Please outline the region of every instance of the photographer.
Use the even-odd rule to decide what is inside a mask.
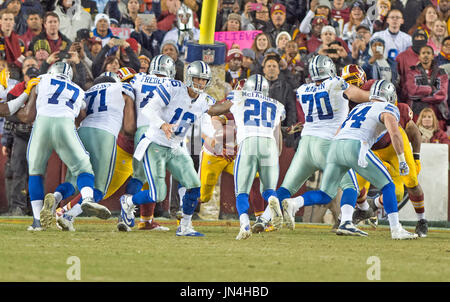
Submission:
[[[371,40],[367,55],[364,58],[364,64],[361,65],[366,74],[368,80],[372,79],[379,80],[383,79],[390,82],[397,86],[398,76],[397,72],[396,63],[393,59],[387,58],[384,54],[384,50],[385,44],[383,39],[379,38],[374,38],[376,39]]]
[[[330,57],[336,65],[336,70],[337,74],[340,74],[343,67],[346,65],[350,64],[352,60],[344,46],[343,42],[336,40],[336,34],[335,29],[331,26],[327,25],[322,28],[321,34],[322,44],[317,52],[320,55],[324,55]],[[312,58],[316,53],[314,53],[313,56],[310,55]]]
[[[369,48],[369,44],[371,36],[370,28],[366,25],[364,24],[360,24],[356,29],[356,36],[351,46],[352,49],[351,54],[353,61],[353,63],[361,66],[364,62],[363,58],[367,56],[368,54]]]
[[[164,31],[158,29],[156,19],[154,14],[148,14],[148,20],[145,20],[141,17],[137,17],[135,31],[132,32],[130,37],[135,39],[139,44],[151,54],[152,58],[160,53],[160,49],[165,33]]]

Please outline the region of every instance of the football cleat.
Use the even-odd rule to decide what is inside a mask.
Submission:
[[[74,232],[75,230],[75,228],[73,226],[73,222],[75,218],[73,216],[65,214],[61,215],[63,216],[57,216],[56,221],[56,223],[57,227],[63,231],[70,231]]]
[[[428,226],[427,221],[426,219],[420,219],[417,224],[416,227],[415,232],[418,236],[419,237],[427,237],[428,230]]]
[[[243,225],[240,227],[240,231],[236,238],[236,240],[243,240],[248,238],[251,237],[252,233],[251,228],[250,230],[250,225]]]
[[[279,201],[277,197],[273,196],[272,196],[268,198],[269,206],[269,207],[272,219],[271,220],[275,230],[278,230],[282,228],[283,218],[283,217]]]
[[[133,227],[135,224],[135,217],[134,212],[135,214],[136,209],[135,205],[131,202],[132,195],[126,194],[124,194],[120,199],[121,208],[121,212],[120,216],[122,220],[122,222],[126,224],[129,227]]]
[[[368,210],[362,210],[358,208],[357,207],[353,213],[352,221],[354,225],[358,225],[360,222],[375,216],[375,215],[372,208],[370,208],[370,206]]]
[[[192,226],[192,225],[187,226],[179,225],[176,231],[176,236],[180,236],[195,237],[201,237],[205,236],[205,235],[194,230],[194,229]]]
[[[31,225],[27,227],[27,231],[43,231],[44,229],[41,225],[40,220],[35,220],[37,219],[33,218],[33,222],[32,225]]]
[[[261,217],[258,217],[255,222],[251,228],[251,232],[254,233],[260,233],[264,231],[266,223],[263,221]]]
[[[396,240],[415,239],[419,236],[418,235],[407,231],[400,225],[399,226],[395,228],[391,228],[391,235],[392,239]]]
[[[111,217],[111,212],[104,206],[97,203],[91,198],[84,198],[81,204],[81,208],[84,213],[89,216],[95,216],[101,219],[105,219],[105,220]]]
[[[336,231],[336,234],[339,235],[360,236],[367,237],[368,235],[367,233],[355,227],[351,221],[345,221],[340,225]]]
[[[151,222],[149,222],[147,221],[138,223],[138,230],[144,230],[161,231],[168,231],[170,230],[168,227],[162,226],[157,222],[156,222],[153,218]]]
[[[285,199],[282,201],[283,207],[283,215],[286,226],[288,229],[293,230],[295,229],[295,212],[294,207],[291,201],[291,199],[287,198],[289,199]]]
[[[44,199],[43,206],[40,212],[40,220],[42,227],[47,228],[51,226],[55,219],[53,215],[52,209],[56,201],[54,196],[53,193],[49,193],[47,194],[46,194]]]

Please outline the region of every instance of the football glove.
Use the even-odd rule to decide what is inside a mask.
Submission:
[[[409,173],[409,169],[408,165],[405,161],[401,161],[400,163],[399,161],[399,166],[400,174],[401,176],[408,175]]]
[[[2,85],[6,90],[8,83],[8,81],[10,77],[10,72],[6,69],[8,68],[4,68],[0,73],[0,85]]]
[[[24,92],[29,95],[32,88],[37,85],[40,81],[40,78],[33,78],[28,81],[26,89],[25,88]]]
[[[416,170],[417,176],[421,170],[421,163],[419,159],[416,159],[415,162],[416,168]]]
[[[300,122],[297,123],[288,127],[282,127],[281,129],[283,134],[286,135],[291,135],[298,132],[301,132],[303,128],[304,124],[303,124]]]

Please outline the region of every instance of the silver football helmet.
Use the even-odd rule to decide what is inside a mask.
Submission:
[[[334,63],[331,58],[321,55],[316,55],[309,63],[309,72],[313,81],[318,81],[326,79],[330,77],[332,77],[336,76],[336,68]]]
[[[246,80],[243,86],[242,90],[249,91],[256,91],[261,92],[264,96],[268,96],[269,94],[269,83],[265,77],[259,74],[253,74]]]
[[[186,69],[184,79],[185,77],[185,86],[189,87],[199,94],[203,92],[211,85],[212,79],[212,72],[210,67],[204,62],[200,60],[192,62],[188,65]],[[194,85],[193,78],[199,78],[207,80],[206,84],[202,87],[198,87],[198,84],[195,84],[196,88]]]
[[[73,71],[70,65],[70,64],[60,61],[58,61],[51,65],[47,72],[48,74],[57,75],[62,75],[66,77],[71,80],[73,79]]]
[[[152,75],[162,75],[168,77],[172,79],[175,77],[176,71],[175,63],[172,58],[167,55],[162,55],[162,54],[154,57],[151,61],[148,73]]]
[[[375,81],[371,87],[370,92],[370,99],[376,99],[384,102],[388,102],[392,104],[395,104],[397,100],[397,96],[395,86],[390,82],[383,80],[377,80],[379,81]]]
[[[103,72],[99,77],[103,76],[110,77],[116,81],[117,82],[121,82],[121,80],[117,73],[113,72]]]

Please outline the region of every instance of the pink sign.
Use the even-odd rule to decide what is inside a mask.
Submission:
[[[125,40],[129,38],[131,38],[130,37],[132,30],[131,28],[111,28],[112,33],[116,36],[117,36],[122,39]]]
[[[259,30],[254,30],[252,31],[229,31],[215,32],[215,41],[219,41],[224,43],[227,45],[227,49],[231,49],[232,44],[238,44],[241,50],[247,48],[251,48],[254,40],[257,34],[263,32]]]

